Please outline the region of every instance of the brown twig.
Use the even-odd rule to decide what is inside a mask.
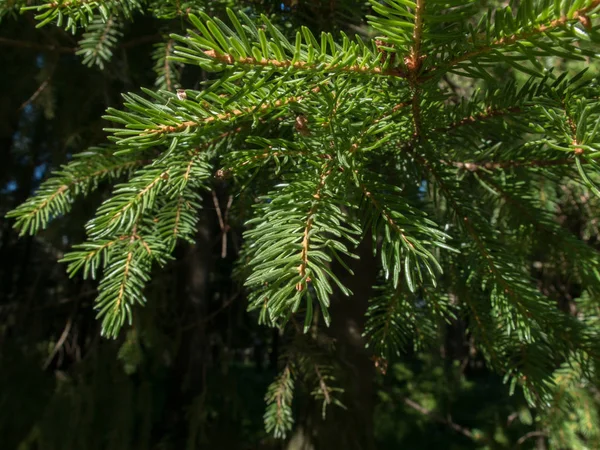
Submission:
[[[68,320],[62,333],[53,350],[46,360],[43,366],[43,370],[46,370],[49,366],[59,350],[61,349],[65,342],[70,332],[72,326],[73,320],[73,315]]]
[[[20,106],[17,111],[19,112],[23,110],[26,106],[35,101],[40,94],[48,87],[57,67],[56,61],[52,66],[48,75],[44,81],[40,85],[32,95],[24,102]]]
[[[233,202],[233,196],[229,195],[227,204],[223,215],[220,207],[218,198],[215,191],[213,189],[212,193],[212,197],[215,207],[221,231],[221,240],[222,244],[221,253],[221,258],[226,258],[227,252],[227,234],[230,228],[227,222],[229,210]]]
[[[542,167],[557,166],[570,164],[574,161],[569,158],[561,158],[563,159],[549,160],[512,161],[501,161],[495,162],[491,161],[483,162],[472,162],[446,161],[442,160],[442,163],[473,172],[480,170],[495,170],[508,168],[525,167]]]
[[[408,398],[404,397],[403,400],[404,404],[426,416],[440,423],[447,425],[452,429],[457,432],[469,438],[469,439],[477,441],[478,439],[474,436],[473,432],[469,429],[453,422],[450,418],[445,418],[428,409],[424,407],[418,403]]]
[[[323,393],[326,404],[330,404],[331,402],[330,394],[329,393],[329,389],[320,371],[317,364],[314,364],[314,368],[318,379],[319,381],[319,385]]]
[[[48,51],[62,53],[74,53],[77,49],[74,47],[67,47],[56,45],[47,45],[26,41],[22,41],[0,37],[0,45],[19,48],[35,50]]]
[[[528,439],[535,437],[546,437],[548,433],[541,431],[531,431],[522,436],[517,440],[516,444],[517,446],[521,445]]]

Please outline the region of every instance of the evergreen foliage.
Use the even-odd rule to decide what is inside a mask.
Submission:
[[[245,224],[244,241],[239,263],[251,310],[257,310],[260,323],[296,332],[281,372],[267,391],[266,429],[281,438],[293,426],[292,398],[300,378],[321,405],[339,404],[338,368],[327,362],[327,346],[311,335],[321,317],[326,325],[336,320],[329,307],[340,293],[355,302],[348,282],[360,245],[370,245],[379,262],[380,279],[368,308],[364,333],[368,348],[382,372],[398,353],[433,347],[443,326],[461,316],[485,362],[502,376],[512,392],[520,388],[530,408],[537,408],[552,448],[582,448],[598,444],[598,406],[587,390],[596,383],[600,259],[597,251],[556,220],[557,195],[565,184],[585,194],[595,209],[600,192],[600,87],[594,70],[565,71],[560,65],[571,61],[597,65],[600,22],[600,0],[524,0],[483,12],[472,0],[371,0],[368,23],[377,36],[349,36],[343,32],[314,34],[307,26],[290,33],[268,17],[227,8],[225,21],[196,3],[62,0],[21,9],[36,11],[40,27],[51,22],[72,31],[85,27],[79,51],[84,63],[102,68],[109,62],[125,21],[141,11],[151,11],[157,18],[186,20],[188,31],[171,33],[154,47],[155,88],[123,94],[123,105],[106,110],[110,145],[85,151],[46,180],[31,198],[10,213],[20,234],[35,234],[69,211],[77,196],[86,196],[104,180],[117,183],[85,227],[87,239],[63,257],[69,273],[100,279],[95,307],[105,336],[116,338],[146,301],[144,290],[155,266],[165,266],[180,240],[194,243],[202,192],[223,179],[232,189],[236,220]],[[566,275],[581,293],[568,311],[536,284],[535,271],[539,265]],[[184,66],[212,74],[199,83],[189,83],[180,75]],[[454,82],[467,77],[477,87],[473,92],[457,93]],[[508,69],[519,74],[517,83],[502,77]]]

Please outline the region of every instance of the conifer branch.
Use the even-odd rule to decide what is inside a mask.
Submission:
[[[429,417],[440,423],[444,424],[448,426],[453,430],[476,442],[479,440],[470,429],[457,424],[448,418],[444,418],[440,416],[434,412],[424,407],[420,404],[410,399],[410,398],[405,397],[402,399],[404,404],[424,415]]]
[[[129,18],[134,11],[142,9],[139,0],[129,0],[125,1],[117,0],[107,0],[103,1],[93,0],[60,0],[31,6],[25,6],[21,8],[21,12],[28,11],[34,11],[38,13],[35,17],[39,21],[38,28],[52,22],[57,22],[58,26],[63,26],[74,34],[80,25],[86,27],[92,23],[96,14],[102,18],[106,23],[113,14]]]
[[[99,15],[94,17],[88,26],[79,44],[81,48],[75,53],[84,57],[83,63],[88,66],[97,65],[100,69],[104,69],[104,64],[111,60],[113,54],[112,49],[117,45],[118,39],[122,36],[120,24],[115,16],[112,15],[106,19]]]
[[[292,427],[294,421],[292,416],[291,405],[293,398],[293,380],[290,366],[288,363],[274,382],[269,387],[265,399],[267,403],[267,409],[264,416],[266,430],[277,438],[285,437]]]
[[[321,391],[324,398],[324,400],[327,405],[331,403],[330,390],[317,364],[315,362],[314,366],[315,372],[317,376],[319,384],[320,390]]]
[[[518,106],[514,106],[512,107],[496,109],[492,108],[488,108],[485,112],[470,116],[460,120],[460,121],[452,123],[447,126],[439,128],[435,128],[433,132],[445,133],[450,132],[457,128],[468,125],[476,125],[491,119],[516,114],[523,112],[522,108]]]
[[[163,69],[164,68],[166,89],[170,91],[172,90],[171,71],[169,65],[168,55],[172,54],[171,53],[174,42],[171,38],[167,43],[165,50],[166,56],[165,54]]]
[[[521,41],[526,41],[564,26],[570,23],[582,22],[588,28],[589,19],[588,14],[595,10],[600,4],[600,0],[592,0],[588,5],[575,11],[570,14],[565,14],[546,23],[538,23],[530,28],[513,34],[496,39],[485,45],[477,46],[473,49],[446,62],[439,66],[430,68],[419,81],[425,81],[435,76],[439,72],[446,71],[450,68],[462,62],[479,57],[495,50],[501,50]],[[477,41],[487,41],[487,36],[485,33],[476,37],[475,46]]]
[[[85,194],[96,187],[98,182],[108,178],[112,178],[132,169],[146,164],[149,160],[143,159],[131,160],[127,157],[115,157],[110,149],[90,149],[89,153],[84,153],[72,162],[62,167],[62,171],[58,172],[54,176],[42,183],[35,195],[6,216],[17,218],[14,227],[19,230],[21,235],[28,234],[34,234],[40,229],[45,228],[53,217],[62,215],[69,211],[76,195]]]
[[[124,295],[127,284],[129,280],[129,273],[131,269],[131,266],[134,253],[132,245],[136,238],[135,238],[137,231],[137,226],[134,226],[133,233],[130,238],[130,249],[127,253],[123,275],[121,283],[120,283],[118,295],[116,300],[114,303],[114,314],[118,314],[120,310]]]
[[[442,179],[428,162],[420,156],[419,158],[423,165],[434,178],[436,182],[444,193],[446,198],[450,203],[460,221],[470,236],[489,267],[489,271],[493,274],[494,278],[502,287],[505,293],[514,300],[514,304],[519,310],[522,317],[527,319],[531,319],[532,315],[525,305],[522,304],[520,295],[518,295],[510,284],[505,278],[503,271],[498,268],[494,259],[488,251],[469,217],[463,210]]]
[[[413,91],[413,95],[411,104],[412,110],[412,116],[414,128],[414,137],[419,140],[422,135],[421,125],[420,96],[418,85],[418,76],[422,63],[422,59],[427,55],[421,55],[421,43],[423,27],[423,22],[425,10],[425,0],[416,0],[416,4],[414,16],[413,42],[409,56],[406,64],[409,70],[409,77],[411,86]]]
[[[42,184],[36,196],[10,214],[21,233],[33,233],[69,210],[77,194],[87,194],[101,181],[127,174],[87,225],[88,239],[63,257],[70,276],[81,270],[85,278],[102,273],[95,304],[104,334],[114,338],[133,315],[133,308],[145,302],[143,291],[155,264],[165,265],[179,240],[193,242],[202,203],[201,191],[230,173],[236,175],[225,214],[213,192],[225,256],[229,209],[233,198],[241,198],[234,221],[245,224],[240,270],[248,290],[249,309],[258,309],[260,323],[281,327],[291,321],[297,332],[317,329],[313,314],[322,314],[326,326],[331,322],[329,303],[335,291],[350,295],[336,268],[348,270],[347,259],[359,257],[352,252],[370,231],[383,281],[369,302],[364,337],[375,354],[376,367],[385,368],[387,355],[436,341],[441,324],[465,313],[473,337],[493,369],[504,372],[513,389],[519,382],[529,403],[573,402],[581,386],[561,387],[557,363],[583,360],[581,371],[595,376],[597,303],[600,263],[596,250],[557,222],[553,208],[558,177],[578,171],[589,190],[600,194],[595,184],[600,166],[598,87],[583,72],[571,77],[557,73],[561,60],[598,58],[592,45],[578,45],[585,40],[597,42],[600,0],[524,0],[482,15],[472,0],[371,0],[370,25],[382,35],[371,40],[324,33],[317,37],[306,27],[291,33],[262,16],[227,9],[228,25],[220,13],[210,18],[196,3],[152,1],[148,6],[155,17],[168,20],[173,31],[183,14],[191,24],[185,36],[143,36],[120,46],[158,40],[152,55],[156,89],[124,94],[123,109],[109,108],[106,118],[121,128],[108,128],[115,145],[106,151],[91,151]],[[108,64],[120,33],[119,22],[141,6],[138,0],[55,0],[31,7],[40,25],[52,22],[85,33],[78,52],[86,63]],[[313,396],[327,404],[339,404],[330,359],[314,359],[316,345],[299,348],[267,392],[266,428],[280,438],[291,430],[294,379],[305,376]],[[542,261],[542,272],[568,272],[568,282],[581,291],[576,314],[565,314],[534,285],[532,262]],[[429,82],[451,74],[487,79],[471,97],[456,99],[443,83]],[[184,63],[216,74],[191,89],[178,89]],[[505,64],[532,76],[526,82],[508,82],[491,71]],[[49,51],[41,44],[17,44],[0,37],[0,44]],[[540,58],[557,57],[557,69],[549,74]],[[597,206],[579,184],[575,192],[585,192],[586,209]],[[576,430],[587,430],[593,418],[585,416]],[[538,198],[540,179],[551,195]],[[554,372],[558,387],[547,376]],[[210,161],[219,161],[216,173]]]
[[[414,250],[414,246],[410,240],[406,236],[403,229],[396,223],[386,208],[381,206],[364,184],[359,184],[366,198],[368,198],[374,207],[385,219],[390,226],[392,228],[399,234],[408,247]]]
[[[547,243],[552,243],[553,248],[564,246],[564,254],[573,261],[573,266],[577,268],[584,282],[593,283],[600,281],[600,256],[596,250],[563,228],[545,211],[536,206],[533,202],[526,200],[525,194],[519,196],[514,192],[509,192],[508,188],[503,188],[493,177],[484,173],[482,176],[489,185],[500,195],[503,200],[515,208],[515,213],[524,218],[535,227],[540,234],[548,237]]]
[[[133,197],[120,208],[111,214],[108,218],[107,228],[111,230],[114,225],[115,221],[119,220],[138,203],[150,192],[155,188],[157,184],[169,178],[170,169],[163,170],[156,176]]]
[[[268,67],[280,69],[295,69],[299,71],[309,71],[331,73],[339,72],[375,76],[388,76],[403,77],[404,75],[396,70],[384,70],[379,67],[369,67],[364,65],[356,64],[348,66],[336,64],[328,64],[318,63],[312,64],[302,61],[267,59],[257,59],[253,57],[235,57],[226,53],[218,53],[214,50],[205,50],[204,54],[211,59],[226,65],[236,65],[254,67]]]
[[[452,166],[472,172],[483,170],[499,170],[509,168],[538,167],[546,167],[570,165],[574,160],[570,158],[561,158],[563,159],[549,160],[529,160],[491,161],[470,162],[452,161],[442,161],[444,164]]]
[[[154,66],[154,70],[157,76],[155,83],[155,87],[172,92],[180,87],[179,79],[180,73],[178,73],[177,68],[178,64],[171,60],[175,42],[173,39],[167,39],[167,41],[156,44],[154,52],[152,56],[155,62]]]
[[[331,173],[332,169],[330,159],[324,166],[320,176],[320,180],[314,195],[313,194],[314,200],[307,215],[306,225],[304,229],[303,237],[301,245],[300,263],[298,270],[302,280],[296,285],[296,289],[299,291],[305,290],[307,282],[311,281],[306,275],[306,269],[308,265],[308,255],[310,247],[310,236],[313,225],[314,217],[319,205],[319,201],[327,179]]]
[[[155,128],[148,128],[143,131],[143,135],[157,135],[175,133],[189,129],[199,127],[216,122],[225,122],[237,118],[250,115],[257,111],[265,112],[295,103],[299,103],[306,98],[302,96],[293,96],[280,100],[270,103],[263,103],[255,107],[250,107],[243,109],[235,109],[231,111],[218,114],[204,118],[198,121],[194,120],[186,121],[176,125],[160,125]],[[318,86],[311,89],[311,93],[318,93],[320,89]]]
[[[425,7],[425,0],[416,0],[416,5],[414,15],[413,44],[410,53],[409,60],[407,64],[409,70],[415,74],[419,71],[423,55],[421,55],[421,45]],[[412,76],[416,78],[416,74]]]

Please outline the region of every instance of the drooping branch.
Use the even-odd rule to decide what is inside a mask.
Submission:
[[[410,248],[414,249],[414,246],[410,240],[406,236],[404,229],[399,226],[393,218],[387,209],[383,206],[374,198],[373,194],[369,191],[365,185],[361,184],[360,186],[362,190],[365,197],[369,199],[373,206],[382,216],[392,229],[393,229],[400,235],[402,239]]]
[[[319,205],[319,201],[327,179],[333,170],[331,162],[333,160],[328,160],[323,167],[323,172],[321,173],[320,180],[314,195],[313,194],[314,200],[307,215],[307,220],[304,231],[301,246],[301,252],[300,256],[301,262],[298,267],[298,271],[303,280],[306,276],[306,270],[308,266],[308,254],[310,246],[310,234],[314,224],[314,217],[317,211]],[[301,292],[306,286],[302,281],[297,284],[296,289]]]

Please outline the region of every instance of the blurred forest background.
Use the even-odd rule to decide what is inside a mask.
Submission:
[[[263,431],[264,395],[276,372],[283,337],[278,331],[258,326],[255,316],[247,313],[243,288],[232,276],[243,224],[226,222],[229,196],[226,180],[215,184],[212,191],[204,193],[204,206],[195,245],[178,247],[176,260],[157,272],[146,290],[148,305],[137,311],[134,326],[116,340],[102,339],[92,306],[96,283],[66,276],[64,265],[57,263],[69,246],[84,239],[84,224],[109,191],[101,188],[85,201],[77,203],[68,220],[58,220],[39,236],[19,238],[4,215],[27,198],[51,170],[70,160],[73,154],[105,141],[103,114],[107,107],[120,107],[121,93],[155,85],[157,77],[164,76],[165,60],[153,56],[164,35],[185,28],[185,17],[174,17],[171,22],[137,14],[126,26],[112,58],[103,68],[86,66],[77,51],[81,33],[73,35],[52,24],[38,29],[32,13],[5,13],[0,22],[0,307],[0,447],[4,450],[154,450],[307,448],[308,436],[319,435],[320,448],[440,449],[499,448],[546,448],[544,429],[518,392],[510,396],[500,377],[490,372],[471,345],[460,320],[446,327],[436,352],[410,354],[389,362],[385,376],[361,350],[336,352],[356,385],[346,393],[346,409],[332,408],[323,421],[319,405],[301,393],[295,401],[296,429],[287,441],[276,440]],[[333,0],[244,0],[205,2],[208,14],[222,17],[227,5],[251,14],[265,13],[285,30],[304,24],[315,32],[336,30],[368,34],[363,18],[370,11],[366,2]],[[581,211],[588,207],[586,199],[567,189],[562,197],[561,222],[597,249],[597,224],[583,221]],[[539,272],[539,283],[549,296],[567,301],[580,294],[557,274]],[[188,67],[181,74],[181,85],[194,87],[209,75]],[[467,94],[474,89],[463,80],[447,80],[458,92]],[[346,308],[332,313],[340,324],[344,317],[364,313]],[[341,349],[347,333],[336,336]],[[480,2],[483,9],[496,2]],[[0,1],[5,11],[11,2]]]

